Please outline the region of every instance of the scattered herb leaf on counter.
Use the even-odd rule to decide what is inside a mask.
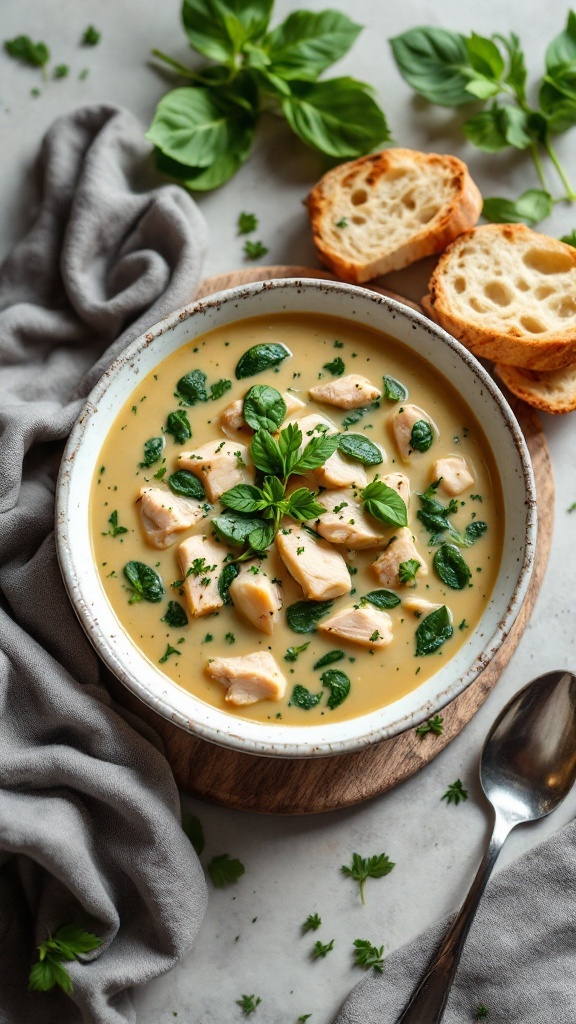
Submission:
[[[384,388],[384,393],[387,400],[394,402],[398,402],[405,401],[408,397],[409,393],[404,384],[392,377],[388,376],[384,376],[383,380]]]
[[[87,46],[96,46],[100,42],[101,34],[93,25],[89,25],[84,32],[82,38],[82,45]]]
[[[374,968],[377,972],[382,973],[384,960],[383,955],[384,947],[375,947],[368,940],[362,939],[356,939],[353,944],[355,948],[354,951],[354,963],[358,966],[363,966],[369,969]]]
[[[420,725],[415,729],[416,735],[422,738],[428,733],[432,733],[437,736],[443,735],[443,717],[439,715],[436,715]]]
[[[323,656],[313,665],[313,669],[317,670],[345,659],[345,653],[340,650],[332,650]]]
[[[128,531],[126,527],[118,525],[118,511],[114,510],[109,517],[108,522],[110,529],[102,532],[102,536],[110,536],[114,538],[119,535],[127,533]]]
[[[348,696],[350,692],[351,684],[349,677],[340,670],[333,669],[329,669],[321,675],[320,680],[323,686],[330,688],[331,693],[327,703],[327,707],[332,710],[341,705]]]
[[[416,657],[430,654],[437,650],[441,645],[453,636],[453,629],[450,616],[447,608],[443,605],[421,620],[416,630]]]
[[[297,647],[289,646],[284,656],[284,660],[288,662],[296,662],[298,658],[299,654],[305,652],[309,646],[310,641],[307,642]]]
[[[548,216],[552,211],[554,204],[553,198],[546,190],[530,189],[525,192],[515,201],[499,197],[485,197],[483,205],[482,214],[488,220],[495,223],[526,223],[532,227]]]
[[[246,240],[243,251],[246,258],[253,260],[258,259],[268,254],[269,250],[261,241],[256,241]]]
[[[244,1015],[248,1016],[255,1011],[257,1007],[261,1002],[261,998],[253,995],[242,995],[240,999],[236,1001],[237,1004],[241,1009]]]
[[[395,863],[391,862],[387,855],[384,853],[367,858],[363,858],[357,853],[353,853],[351,866],[342,865],[341,869],[342,873],[358,882],[362,903],[365,904],[364,886],[367,879],[370,878],[378,879],[387,875],[394,869]]]
[[[488,1019],[489,1012],[486,1006],[481,1003],[477,1008],[475,1013],[475,1017],[476,1021]]]
[[[390,590],[384,589],[372,591],[360,598],[360,604],[363,605],[368,602],[381,609],[388,609],[396,607],[401,603],[401,599],[397,594]]]
[[[323,601],[301,600],[289,606],[286,611],[286,615],[287,623],[294,632],[302,634],[311,633],[315,632],[318,622],[332,610],[333,601]]]
[[[213,857],[207,867],[207,871],[212,882],[215,887],[220,888],[237,881],[245,872],[244,865],[237,859],[231,859],[228,854],[225,854]]]
[[[182,828],[199,857],[203,851],[205,846],[205,840],[202,823],[197,816],[190,814],[182,814]]]
[[[306,1021],[312,1017],[312,1014],[301,1014],[297,1019],[297,1024],[305,1024]]]
[[[311,952],[311,959],[315,960],[319,958],[325,958],[328,953],[334,949],[334,938],[328,943],[324,944],[317,940]]]
[[[169,600],[167,610],[161,621],[165,622],[170,626],[174,628],[180,628],[186,626],[188,623],[187,613],[180,603],[174,600]]]
[[[44,70],[50,58],[50,52],[46,44],[42,42],[34,43],[28,35],[20,35],[11,40],[4,41],[4,50],[14,59],[19,60],[32,66],[40,67]]]
[[[76,961],[79,956],[99,948],[102,944],[101,938],[77,925],[67,925],[62,927],[39,946],[39,961],[32,966],[29,977],[29,989],[39,991],[48,991],[58,985],[67,995],[73,991],[72,979],[62,961]]]
[[[567,511],[570,513],[574,511],[576,511],[576,501],[575,501],[568,507]]]
[[[159,602],[165,594],[165,589],[161,578],[153,568],[139,561],[130,561],[124,567],[123,572],[132,589],[132,596],[129,602],[131,604],[144,600],[154,603]]]
[[[238,234],[247,234],[256,230],[258,226],[258,219],[255,214],[243,212],[238,215],[237,226]]]
[[[302,926],[302,932],[305,933],[318,930],[322,923],[320,916],[316,913],[309,915]]]
[[[60,64],[55,67],[53,73],[53,79],[61,79],[69,76],[69,66],[64,64]]]
[[[442,544],[435,553],[433,561],[434,567],[441,580],[452,589],[460,590],[467,586],[472,574],[470,569],[457,547],[453,544]]]
[[[160,459],[164,446],[164,438],[160,437],[153,437],[144,442],[144,452],[143,461],[138,465],[142,468],[148,467],[154,464]]]
[[[349,433],[344,433],[339,436],[338,448],[347,456],[367,466],[380,465],[383,461],[383,455],[380,447],[362,435]]]
[[[445,794],[441,798],[442,800],[446,800],[447,804],[453,804],[457,805],[461,802],[468,800],[468,792],[464,787],[460,779],[457,779],[454,783],[450,784]]]
[[[323,695],[323,690],[316,694],[314,694],[301,684],[297,684],[294,688],[289,703],[304,710],[309,710],[318,705]]]

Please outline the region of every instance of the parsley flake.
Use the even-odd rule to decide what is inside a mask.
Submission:
[[[302,926],[303,933],[307,933],[309,931],[316,931],[321,926],[322,922],[320,916],[316,913],[309,915]]]
[[[311,959],[314,960],[321,958],[325,958],[329,952],[333,950],[334,946],[334,938],[329,943],[323,944],[318,939],[316,942],[311,952]]]
[[[356,939],[353,944],[355,948],[354,953],[354,962],[356,966],[363,966],[369,969],[373,967],[377,972],[382,973],[384,960],[383,957],[383,946],[378,948],[372,945],[369,940],[361,939]]]
[[[213,857],[207,867],[207,871],[212,882],[215,887],[220,888],[237,881],[245,872],[245,866],[237,859],[231,859],[228,854],[225,854]]]
[[[447,804],[452,804],[456,805],[467,800],[468,798],[468,793],[460,779],[457,779],[454,783],[450,784],[445,794],[441,798],[442,800],[446,800]]]
[[[259,1004],[261,1003],[261,998],[253,994],[251,995],[242,995],[240,999],[235,1002],[239,1005],[244,1015],[247,1016],[254,1012]]]
[[[258,226],[258,218],[254,213],[241,212],[238,217],[237,222],[237,226],[238,234],[247,234],[256,230]]]
[[[260,241],[254,241],[247,240],[244,245],[244,253],[246,258],[252,260],[258,259],[266,255],[270,250]]]
[[[421,738],[428,733],[432,733],[438,736],[442,735],[443,731],[443,717],[439,715],[436,715],[420,725],[415,731],[417,736]]]
[[[367,858],[363,858],[357,853],[353,853],[351,866],[343,865],[341,868],[342,873],[358,882],[362,903],[365,904],[364,888],[365,882],[368,878],[379,878],[383,877],[391,872],[395,865],[388,857],[385,853]]]

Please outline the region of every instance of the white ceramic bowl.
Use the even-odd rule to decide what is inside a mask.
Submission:
[[[466,688],[493,657],[510,630],[525,597],[533,563],[537,530],[535,491],[530,460],[521,431],[505,399],[479,363],[458,342],[412,309],[357,286],[308,279],[292,279],[253,284],[220,293],[175,312],[133,342],[97,383],[73,429],[63,459],[58,485],[56,525],[60,564],[71,601],[91,641],[106,664],[129,689],[161,715],[191,733],[221,745],[256,754],[293,757],[323,756],[355,750],[413,727],[435,713]],[[270,725],[248,721],[209,706],[171,681],[137,649],[118,621],[104,593],[92,555],[89,531],[89,488],[102,443],[119,410],[143,376],[185,342],[216,327],[258,315],[274,314],[285,310],[333,315],[381,330],[432,362],[436,369],[450,379],[481,422],[496,457],[504,487],[505,533],[501,566],[491,599],[478,625],[455,655],[417,689],[380,710],[341,723],[300,727]]]

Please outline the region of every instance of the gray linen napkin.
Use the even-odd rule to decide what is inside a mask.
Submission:
[[[129,113],[107,106],[91,106],[58,120],[45,137],[38,165],[39,205],[33,227],[0,269],[0,869],[0,1021],[4,1024],[124,1024],[135,1019],[128,990],[171,967],[191,946],[205,910],[206,890],[198,859],[180,827],[178,793],[155,733],[112,703],[103,684],[104,671],[76,619],[58,572],[52,528],[55,482],[63,443],[88,391],[111,360],[145,328],[194,297],[206,243],[206,225],[191,198],[181,188],[146,181],[148,151],[139,125]],[[103,938],[103,947],[69,967],[74,994],[27,992],[27,980],[37,944],[66,923],[80,923]]]
[[[576,1024],[576,823],[572,823],[552,838],[541,844],[496,876],[487,889],[466,944],[444,1019],[444,1024],[473,1024],[480,1004],[488,1008],[488,1024]],[[373,972],[355,987],[340,1011],[334,1024],[393,1024],[416,986],[446,931],[446,920],[387,958],[381,975]]]

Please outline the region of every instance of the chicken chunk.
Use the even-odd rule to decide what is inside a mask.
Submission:
[[[382,477],[382,481],[397,492],[404,501],[407,509],[409,508],[411,492],[409,478],[405,475],[399,472],[395,472],[386,475]]]
[[[245,706],[253,704],[263,699],[279,700],[285,695],[286,681],[274,657],[269,652],[259,651],[248,655],[231,658],[218,657],[208,662],[206,669],[208,675],[224,685],[228,689],[224,700],[238,706]]]
[[[272,633],[274,627],[279,619],[279,613],[282,606],[282,600],[280,588],[272,581],[258,564],[254,562],[253,566],[244,565],[239,574],[230,585],[229,592],[236,610],[257,628],[268,634]]]
[[[432,467],[432,481],[440,480],[439,488],[451,497],[458,496],[474,484],[474,478],[469,470],[465,458],[458,456],[449,456],[435,461]]]
[[[171,492],[158,487],[142,487],[138,501],[143,529],[147,542],[157,548],[164,549],[173,544],[177,539],[177,533],[187,529],[203,518],[204,512],[201,503],[193,500],[177,496]]]
[[[250,464],[248,448],[239,442],[213,441],[196,450],[182,453],[177,459],[179,468],[189,470],[202,481],[209,502],[215,503],[225,491],[239,484],[248,484],[254,482],[255,470]]]
[[[289,391],[288,391],[281,394],[286,406],[286,418],[292,417],[299,413],[306,408],[306,403]]]
[[[438,429],[428,414],[416,405],[405,404],[389,418],[389,424],[400,455],[404,461],[408,461],[415,451],[411,442],[412,429],[417,422],[423,421],[429,425],[434,433],[438,434]]]
[[[319,601],[332,599],[349,592],[351,588],[350,576],[344,558],[333,548],[322,540],[317,540],[304,529],[294,525],[280,530],[276,538],[277,549],[286,567],[295,580],[300,584],[306,598]]]
[[[317,385],[309,389],[309,396],[317,401],[339,407],[346,410],[361,407],[379,399],[382,392],[377,388],[366,378],[357,374],[350,374],[343,377]]]
[[[387,588],[394,588],[402,585],[399,575],[400,565],[405,562],[413,559],[419,562],[418,578],[428,575],[428,569],[422,557],[417,550],[409,528],[403,527],[397,531],[386,548],[374,563],[372,563],[371,568],[381,585]]]
[[[367,548],[382,547],[390,535],[392,529],[364,512],[359,501],[353,498],[349,490],[341,489],[324,492],[321,496],[321,502],[328,511],[315,521],[314,528],[325,539],[334,544],[343,544],[354,551]]]
[[[386,612],[369,606],[358,608],[351,606],[341,610],[331,617],[319,623],[318,630],[326,635],[353,642],[362,646],[373,648],[385,648],[393,641],[392,622],[391,618]]]
[[[248,442],[254,433],[244,419],[243,414],[243,399],[237,399],[226,407],[221,414],[219,419],[219,423],[222,430],[230,439]]]
[[[212,539],[197,533],[183,541],[178,548],[178,558],[184,582],[183,586],[188,607],[191,615],[197,617],[209,614],[224,606],[218,588],[218,580],[223,567],[227,549]]]
[[[364,487],[367,481],[366,472],[362,465],[346,458],[337,450],[326,461],[323,465],[305,475],[312,485],[333,488],[352,486]],[[332,434],[337,431],[336,425],[326,418],[316,414],[311,414],[305,417],[293,421],[303,433],[303,449],[313,437],[323,433]]]
[[[420,616],[426,616],[442,607],[442,603],[435,603],[419,597],[414,594],[410,594],[403,598],[402,603],[403,607],[408,611],[416,614]]]

